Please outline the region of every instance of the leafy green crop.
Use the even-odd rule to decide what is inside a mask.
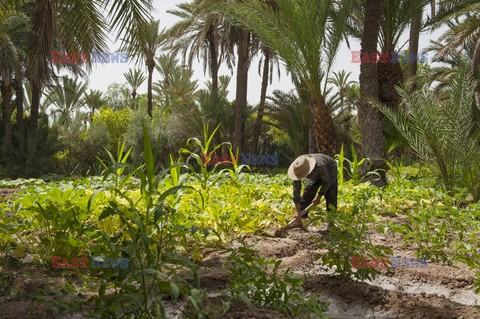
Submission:
[[[290,318],[326,318],[322,313],[327,310],[327,305],[321,303],[316,297],[305,297],[301,291],[301,287],[303,283],[303,278],[292,274],[290,269],[283,272],[279,271],[281,261],[259,257],[255,251],[245,246],[232,250],[228,259],[229,269],[231,273],[231,279],[229,283],[229,292],[232,298],[245,303],[250,307],[254,305],[275,310],[286,315]]]

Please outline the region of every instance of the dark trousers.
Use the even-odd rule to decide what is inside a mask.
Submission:
[[[317,194],[318,190],[322,185],[322,181],[317,181],[311,184],[307,183],[305,186],[305,189],[300,201],[300,211],[302,211],[311,204]],[[336,210],[337,206],[338,188],[338,184],[336,179],[333,184],[324,192],[324,194],[326,201],[326,207],[327,211]],[[308,212],[302,217],[304,218],[308,218]]]

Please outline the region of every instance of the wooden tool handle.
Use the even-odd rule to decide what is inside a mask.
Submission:
[[[307,206],[304,210],[300,212],[300,218],[304,216],[314,205],[313,201],[309,206]],[[290,226],[295,223],[296,219],[293,219],[290,223],[286,225],[288,226],[285,226],[285,228]]]

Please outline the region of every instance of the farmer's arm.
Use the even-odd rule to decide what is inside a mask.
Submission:
[[[300,195],[302,184],[300,180],[298,181],[294,181],[293,184],[293,200],[295,204],[296,214],[297,214],[296,218],[299,218],[300,208],[300,202],[301,198]]]

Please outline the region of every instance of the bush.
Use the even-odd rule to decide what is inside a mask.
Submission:
[[[107,148],[112,151],[116,149],[117,144],[120,139],[124,138],[127,132],[129,126],[132,120],[132,114],[131,109],[125,108],[118,110],[114,110],[107,108],[101,108],[99,114],[95,114],[93,117],[92,125],[91,129],[98,125],[105,126],[109,134],[109,143]]]
[[[58,162],[54,157],[63,147],[59,139],[59,132],[54,128],[48,127],[48,123],[40,123],[38,128],[33,130],[26,126],[23,136],[14,135],[12,146],[7,149],[4,145],[0,145],[2,152],[2,156],[0,159],[0,176],[12,178],[25,177],[39,177],[45,174],[55,172],[58,168]]]

